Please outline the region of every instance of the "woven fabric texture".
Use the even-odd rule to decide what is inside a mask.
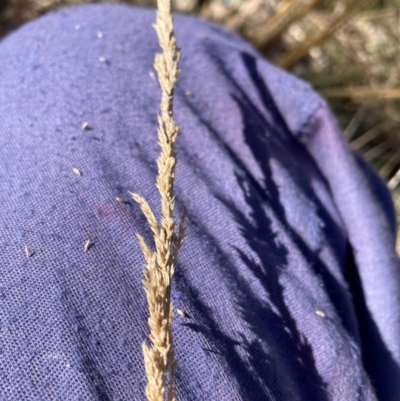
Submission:
[[[176,118],[181,127],[176,178],[177,209],[187,208],[187,238],[181,250],[172,297],[175,307],[185,312],[174,319],[178,400],[265,401],[394,401],[400,398],[400,272],[394,248],[395,237],[394,214],[388,191],[372,170],[349,150],[325,102],[308,85],[264,61],[248,43],[212,24],[194,18],[175,16],[177,38],[182,49],[181,74],[175,97]],[[143,195],[158,214],[160,204],[155,184],[158,147],[156,133],[160,91],[152,64],[159,47],[152,25],[155,19],[154,11],[118,5],[89,5],[67,8],[40,18],[6,37],[0,44],[0,401],[144,401],[145,378],[141,345],[148,335],[147,308],[142,283],[143,258],[134,233],[142,233],[150,243],[152,235],[137,205],[130,199],[129,190]]]

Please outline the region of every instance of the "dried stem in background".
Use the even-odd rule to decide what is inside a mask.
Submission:
[[[266,49],[282,35],[288,28],[292,24],[305,15],[319,4],[322,0],[312,0],[308,1],[300,0],[287,0],[279,3],[279,5],[274,15],[261,26],[257,28],[257,33],[252,35],[250,33],[250,38],[257,48],[262,51]]]
[[[157,161],[158,168],[157,185],[161,200],[161,222],[157,221],[154,214],[146,200],[136,194],[132,194],[133,199],[139,204],[149,224],[154,236],[155,252],[148,246],[142,236],[137,235],[142,250],[146,260],[144,284],[149,310],[150,339],[152,344],[150,348],[146,343],[142,344],[146,372],[148,381],[146,388],[146,396],[149,401],[176,401],[174,378],[177,363],[174,358],[174,352],[172,332],[173,306],[171,300],[171,290],[172,280],[178,257],[178,252],[181,246],[185,235],[184,221],[184,214],[182,214],[177,235],[175,231],[174,207],[175,201],[173,190],[176,159],[175,145],[179,132],[179,128],[173,117],[173,101],[174,89],[179,75],[178,64],[180,52],[177,47],[173,29],[170,0],[158,0],[157,19],[154,27],[157,33],[162,53],[156,55],[154,66],[158,74],[158,79],[162,90],[161,109],[159,117],[158,138],[161,149],[161,153]]]
[[[278,61],[279,65],[284,68],[289,68],[308,54],[310,49],[314,46],[316,46],[331,36],[337,29],[337,28],[353,15],[361,7],[370,2],[370,0],[352,0],[348,2],[341,13],[335,18],[318,34],[308,39],[301,44],[283,54]]]
[[[337,88],[321,90],[321,92],[325,97],[329,98],[360,97],[365,97],[379,99],[400,99],[400,89],[396,88],[377,88],[366,86],[361,87],[351,87]]]

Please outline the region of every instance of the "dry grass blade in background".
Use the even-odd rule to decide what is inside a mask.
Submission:
[[[352,0],[343,5],[342,11],[332,18],[332,19],[319,34],[306,40],[300,45],[293,49],[288,50],[285,54],[282,55],[278,61],[278,63],[281,67],[286,68],[290,67],[308,54],[311,48],[319,44],[331,36],[339,26],[352,16],[355,11],[371,2],[371,0]]]
[[[284,0],[279,3],[274,15],[270,18],[261,26],[252,32],[250,31],[248,36],[252,39],[256,47],[262,51],[266,49],[281,36],[283,32],[287,30],[289,26],[305,15],[319,4],[323,0],[310,0],[306,1],[302,0]]]
[[[325,97],[330,98],[341,98],[350,97],[354,98],[359,97],[366,97],[380,99],[400,99],[400,89],[392,88],[376,88],[367,86],[363,87],[359,86],[357,87],[349,87],[329,89],[321,90],[321,92]]]
[[[154,27],[157,33],[162,52],[156,55],[155,66],[162,92],[161,107],[159,118],[158,137],[161,148],[161,153],[157,161],[158,168],[157,185],[161,200],[161,209],[162,215],[160,224],[156,219],[149,205],[143,198],[136,194],[132,194],[133,199],[139,204],[148,222],[153,233],[156,251],[152,251],[142,236],[138,235],[139,242],[146,261],[146,266],[144,272],[144,284],[149,310],[149,319],[151,347],[143,343],[144,362],[148,381],[146,388],[146,394],[148,401],[172,401],[176,399],[174,377],[177,363],[174,358],[174,351],[172,331],[173,307],[171,300],[171,287],[178,256],[178,252],[182,244],[185,232],[184,225],[184,215],[182,213],[178,234],[175,233],[175,227],[174,206],[175,202],[173,189],[176,160],[175,145],[179,132],[179,128],[173,118],[173,101],[174,89],[179,75],[178,64],[180,53],[177,47],[173,29],[170,0],[158,0],[157,19]]]

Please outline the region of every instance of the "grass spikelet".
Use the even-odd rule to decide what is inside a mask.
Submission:
[[[156,55],[154,66],[157,72],[162,93],[158,123],[158,139],[161,149],[157,162],[158,172],[156,183],[161,199],[161,221],[158,222],[150,206],[146,200],[137,194],[131,193],[132,197],[139,205],[154,235],[155,252],[148,246],[142,236],[137,235],[142,251],[146,260],[143,283],[149,309],[148,323],[150,328],[150,347],[145,341],[142,345],[147,378],[146,395],[148,401],[176,401],[174,378],[177,362],[175,362],[172,332],[173,306],[171,300],[171,290],[172,280],[178,257],[178,252],[185,236],[184,213],[182,213],[177,235],[175,231],[175,221],[174,210],[175,200],[173,192],[176,161],[175,143],[179,134],[179,128],[173,117],[173,102],[174,90],[179,74],[178,64],[180,55],[174,34],[170,0],[158,0],[157,18],[154,27],[157,33],[162,53]]]

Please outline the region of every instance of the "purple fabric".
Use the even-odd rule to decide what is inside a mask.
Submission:
[[[186,312],[186,318],[176,315],[174,323],[176,351],[178,400],[317,401],[400,400],[400,272],[394,248],[395,237],[394,214],[388,191],[370,168],[348,149],[325,102],[306,84],[267,63],[244,41],[212,24],[195,19],[176,16],[176,35],[183,52],[180,81],[176,93],[176,117],[183,131],[178,144],[179,160],[176,180],[177,208],[186,207],[188,216],[187,239],[182,249],[173,292],[174,306]],[[93,5],[68,8],[35,21],[8,36],[0,45],[0,268],[0,400],[115,401],[144,400],[145,381],[141,345],[148,335],[146,302],[141,282],[144,262],[135,237],[137,231],[151,241],[151,233],[136,203],[118,204],[116,195],[129,199],[128,190],[145,196],[158,214],[159,202],[155,185],[157,146],[156,131],[160,92],[152,65],[158,45],[151,23],[156,19],[153,11],[114,5]],[[86,253],[83,248],[89,237],[94,244]],[[34,253],[29,259],[24,254],[24,246]],[[82,177],[73,174],[72,168],[81,169]],[[80,129],[87,120],[91,130]]]

